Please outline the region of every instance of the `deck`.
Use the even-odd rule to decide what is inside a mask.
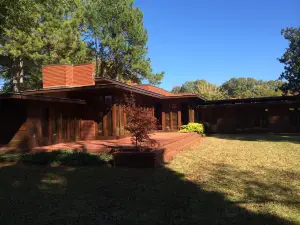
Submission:
[[[110,153],[112,148],[126,146],[132,146],[131,139],[130,137],[127,137],[116,140],[99,140],[81,141],[66,143],[61,143],[52,145],[36,147],[31,150],[31,152],[35,152],[46,151],[44,152],[59,150],[79,151],[83,152],[98,153]],[[168,132],[158,132],[151,135],[151,138],[157,141],[160,149],[164,149],[164,160],[169,161],[179,152],[185,149],[190,145],[196,142],[201,140],[201,136],[195,133],[190,133]],[[11,148],[1,147],[0,152],[12,152],[17,151]]]

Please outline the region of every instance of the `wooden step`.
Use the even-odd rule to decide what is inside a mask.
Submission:
[[[198,141],[202,138],[201,135],[195,134],[191,134],[191,136],[189,136],[184,139],[182,139],[172,143],[173,144],[168,144],[163,147],[165,150],[164,157],[164,161],[167,162],[171,161],[175,155],[176,155],[180,152],[186,149],[188,149],[188,147],[192,145]]]

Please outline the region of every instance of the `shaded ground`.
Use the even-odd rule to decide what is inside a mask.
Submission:
[[[299,208],[299,155],[299,146],[293,143],[263,142],[248,142],[209,137],[199,144],[177,156],[167,167],[156,169],[122,169],[105,167],[48,167],[13,165],[1,165],[0,170],[0,218],[1,224],[127,224],[257,224],[295,224],[300,223],[297,219]]]

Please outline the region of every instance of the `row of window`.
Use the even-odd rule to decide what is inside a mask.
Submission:
[[[178,113],[176,112],[168,112],[166,113],[165,114],[165,129],[167,130],[171,130],[171,114],[172,116],[172,125],[173,130],[177,130],[178,128]]]
[[[54,144],[59,142],[57,141],[75,141],[80,138],[80,119],[79,119],[74,116],[68,115],[67,113],[59,112],[51,113],[51,116],[50,114],[50,110],[48,109],[44,109],[42,113],[41,122],[42,120],[42,133],[43,139],[47,142],[49,141]],[[49,138],[49,131],[51,132],[50,139]],[[48,129],[51,128],[51,130]]]
[[[106,114],[106,122],[104,125],[104,112],[99,112],[98,132],[99,137],[100,136],[104,136],[104,129],[108,130],[107,131],[107,135],[112,137],[113,133],[112,129],[113,127],[112,114],[112,109],[110,109]],[[116,135],[119,136],[124,136],[125,134],[124,118],[125,118],[123,107],[121,107],[118,105],[116,105]]]
[[[253,111],[248,114],[243,113],[237,114],[237,127],[240,128],[249,128],[254,127],[267,128],[269,123],[269,109],[266,108],[259,111]],[[300,108],[289,108],[287,113],[284,117],[284,118],[288,118],[289,122],[289,124],[293,126],[300,125]],[[216,124],[217,122],[218,117],[211,114],[209,115],[210,119],[208,121],[213,124]],[[195,112],[195,121],[199,121],[200,114],[199,112]],[[203,118],[206,119],[207,121],[207,118]]]

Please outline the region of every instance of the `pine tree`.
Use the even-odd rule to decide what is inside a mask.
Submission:
[[[300,93],[300,27],[296,28],[291,28],[283,29],[281,32],[285,39],[289,41],[289,46],[286,50],[286,51],[279,60],[280,62],[284,64],[284,71],[281,75],[279,79],[288,81],[281,88],[284,93],[292,92],[293,93]]]
[[[40,80],[35,77],[41,77],[40,69],[43,64],[56,63],[72,63],[81,62],[86,59],[86,45],[81,39],[81,33],[83,2],[80,0],[5,0],[0,2],[0,63],[2,70],[1,76],[6,78],[8,89],[12,88],[14,92],[18,92],[26,87],[25,80],[29,83]],[[31,74],[33,79],[30,78]]]
[[[86,20],[86,28],[84,38],[89,41],[89,46],[93,49],[97,64],[97,75],[103,77],[108,77],[114,79],[125,80],[130,80],[138,83],[145,79],[154,84],[159,84],[163,76],[163,73],[153,73],[151,67],[151,60],[146,56],[148,50],[146,45],[148,38],[147,32],[144,27],[143,20],[143,15],[141,11],[133,6],[134,0],[87,0],[86,12],[85,16]]]

